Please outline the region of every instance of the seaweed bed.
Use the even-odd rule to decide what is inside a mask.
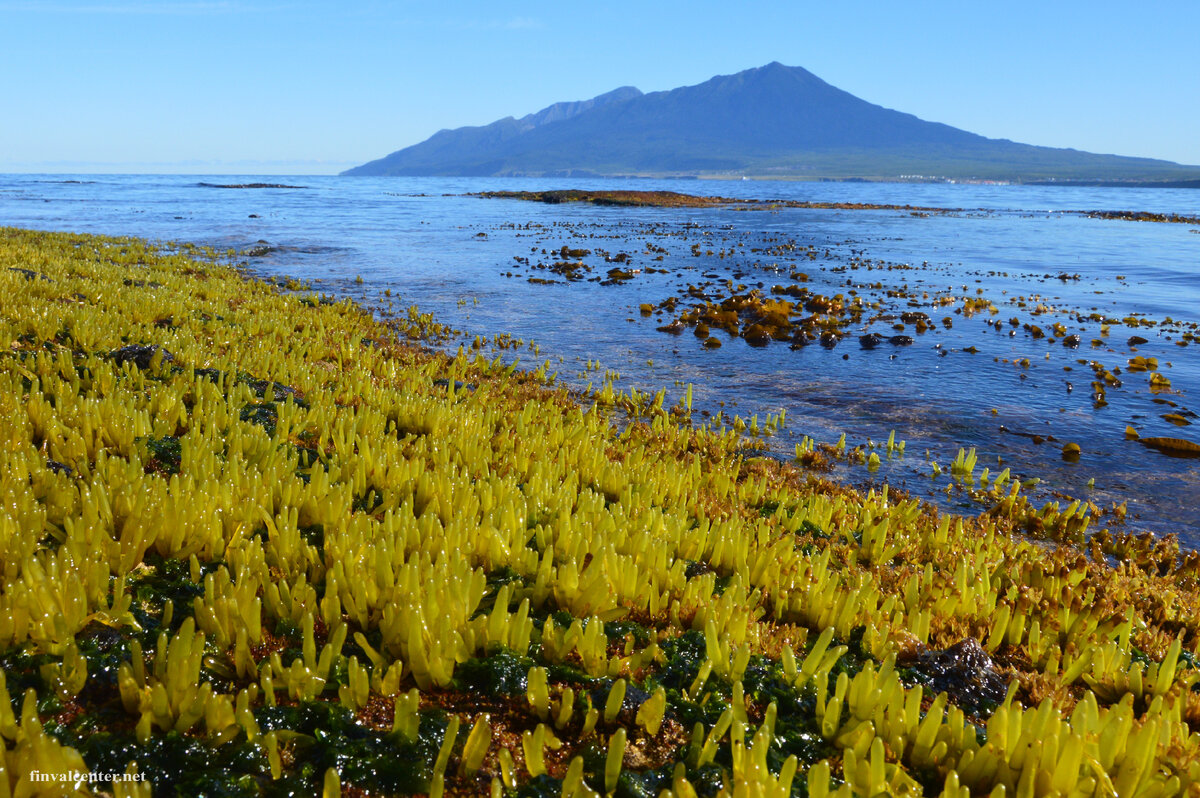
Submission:
[[[1101,531],[1081,538],[1076,512],[1032,507],[1015,481],[980,518],[954,517],[885,490],[862,494],[796,464],[763,457],[735,431],[691,425],[687,403],[669,408],[618,397],[579,397],[482,355],[440,356],[420,346],[441,328],[420,312],[384,325],[356,306],[248,279],[208,251],[173,245],[168,254],[141,241],[0,229],[0,539],[0,765],[0,795],[68,794],[67,774],[146,778],[89,785],[109,795],[709,795],[1187,795],[1200,785],[1199,557],[1170,540]],[[1043,542],[1016,533],[1035,525]]]

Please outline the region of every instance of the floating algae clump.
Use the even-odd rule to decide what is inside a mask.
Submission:
[[[312,301],[246,278],[200,249],[165,254],[141,241],[0,230],[0,619],[0,794],[34,794],[36,774],[139,773],[157,795],[471,794],[616,795],[1188,795],[1200,786],[1200,558],[1169,540],[1087,531],[1086,505],[1033,507],[1016,481],[993,489],[994,506],[979,518],[949,517],[883,489],[865,494],[760,456],[737,433],[678,425],[660,398],[596,396],[594,408],[498,361],[436,355],[408,343],[440,329],[420,313],[387,325],[347,302]],[[762,301],[710,320],[771,326],[778,307]],[[141,363],[113,356],[125,346],[157,348]],[[131,782],[94,788],[120,795],[149,794]],[[955,470],[970,479],[975,463],[964,451]]]

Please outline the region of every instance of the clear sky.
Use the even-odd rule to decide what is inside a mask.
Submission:
[[[777,61],[807,68],[823,79],[868,101],[989,136],[1031,143],[1200,164],[1200,2],[1082,0],[907,2],[625,2],[271,2],[255,0],[57,0],[0,3],[0,171],[101,171],[329,173],[384,155],[446,128],[523,115],[556,101],[587,98],[625,84],[654,92]]]

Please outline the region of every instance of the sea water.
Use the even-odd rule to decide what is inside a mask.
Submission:
[[[978,467],[1041,481],[1027,491],[1040,502],[1080,498],[1104,510],[1127,501],[1128,521],[1113,530],[1177,533],[1188,546],[1200,546],[1200,460],[1170,456],[1126,437],[1127,425],[1144,437],[1171,437],[1200,442],[1200,345],[1184,338],[1200,319],[1200,224],[1143,222],[1089,217],[1085,211],[1134,211],[1200,217],[1200,192],[1187,190],[927,184],[748,181],[184,176],[0,175],[0,225],[130,236],[232,249],[255,274],[309,279],[317,291],[353,298],[383,316],[404,313],[412,304],[463,333],[445,348],[506,333],[524,343],[500,353],[531,368],[546,362],[564,384],[599,387],[608,369],[620,373],[617,389],[666,390],[671,405],[693,384],[696,422],[786,411],[787,424],[764,442],[785,458],[805,435],[829,443],[845,433],[848,446],[906,440],[903,457],[880,450],[880,469],[842,465],[837,476],[863,486],[885,482],[959,512],[979,512],[964,490],[930,476],[964,448],[976,448]],[[836,347],[791,347],[784,341],[757,348],[718,332],[721,348],[705,349],[689,329],[677,336],[658,331],[672,313],[641,314],[638,306],[677,297],[683,309],[691,286],[717,295],[731,284],[761,291],[792,283],[791,273],[803,271],[813,292],[862,298],[871,308]],[[913,206],[946,210],[801,208],[632,208],[465,197],[474,191],[563,189],[676,191],[747,199]],[[923,334],[906,325],[912,346],[861,347],[862,333],[897,334],[895,315],[912,309],[928,313],[934,324]],[[562,247],[590,251],[585,279],[570,282],[545,269]],[[1155,357],[1171,388],[1152,391],[1148,373],[1127,370],[1134,356]],[[1120,386],[1106,386],[1103,405],[1094,400],[1095,365],[1119,372]],[[1057,321],[1082,339],[1079,348],[1066,347],[1050,328]],[[989,300],[997,310],[962,314],[964,298]],[[605,276],[616,265],[634,272],[632,279],[613,283]],[[1066,442],[1081,446],[1077,463],[1062,458]],[[599,252],[628,256],[627,264],[607,263]],[[291,188],[222,188],[254,184],[287,184]],[[1093,526],[1113,526],[1116,516],[1104,515]],[[1149,341],[1131,348],[1133,334]]]

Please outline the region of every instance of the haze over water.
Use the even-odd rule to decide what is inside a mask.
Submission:
[[[965,513],[979,509],[931,473],[925,452],[946,468],[960,447],[976,447],[981,468],[1040,478],[1038,500],[1059,500],[1055,492],[1107,506],[1129,500],[1128,531],[1176,532],[1189,546],[1200,546],[1200,460],[1171,457],[1125,437],[1127,424],[1143,436],[1199,440],[1200,345],[1182,339],[1200,319],[1200,226],[1097,219],[1063,211],[1124,210],[1200,216],[1200,191],[921,184],[388,178],[0,175],[0,224],[189,242],[243,251],[265,240],[270,251],[244,259],[257,274],[309,278],[317,290],[348,296],[382,312],[404,313],[411,304],[468,334],[446,345],[451,352],[477,335],[511,334],[541,348],[505,351],[531,368],[545,361],[570,385],[602,384],[604,370],[583,373],[588,359],[621,373],[617,388],[667,389],[669,405],[693,382],[697,409],[748,416],[787,409],[787,426],[768,442],[786,456],[804,435],[832,443],[844,432],[850,445],[896,437],[907,441],[907,451],[874,473],[852,466],[840,472],[854,483],[885,481]],[[671,315],[642,316],[638,306],[679,296],[681,310],[690,285],[723,290],[726,280],[770,293],[772,284],[789,285],[792,270],[806,273],[810,291],[880,303],[832,349],[775,342],[762,349],[722,335],[723,347],[708,351],[688,329],[679,337],[656,331]],[[468,191],[553,189],[666,190],[744,198],[911,205],[963,210],[928,214],[898,210],[613,208],[462,197]],[[552,263],[563,246],[594,251],[583,259],[601,279],[611,266],[595,250],[627,254],[638,274],[620,285],[566,281],[535,265]],[[907,346],[862,349],[857,337],[870,331],[893,336],[896,319],[867,320],[908,310],[928,312],[934,324]],[[1155,357],[1170,390],[1151,391],[1148,372],[1127,371],[1133,356]],[[1097,377],[1089,361],[1122,373],[1097,408],[1091,384]],[[964,297],[990,299],[998,312],[957,313]],[[301,189],[220,189],[201,184],[297,184]],[[1067,348],[1050,329],[1057,322],[1082,339],[1078,349]],[[1064,462],[1060,452],[1067,441],[1081,445],[1079,462]],[[1024,325],[1040,325],[1047,337],[1034,338]],[[1092,314],[1112,319],[1106,336]],[[1132,313],[1157,324],[1128,326]],[[1127,342],[1133,334],[1149,340],[1134,349]]]

